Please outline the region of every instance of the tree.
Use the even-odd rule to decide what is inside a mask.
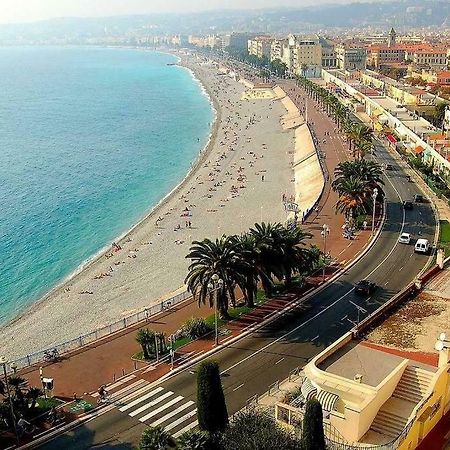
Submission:
[[[325,440],[323,426],[323,416],[321,404],[317,399],[311,399],[306,403],[305,414],[303,419],[302,440],[303,450],[325,450]]]
[[[223,435],[221,441],[221,447],[225,450],[296,450],[301,448],[299,440],[294,433],[285,430],[278,425],[273,417],[262,411],[255,409],[246,409],[235,414],[229,426]]]
[[[358,215],[370,211],[370,199],[371,191],[367,185],[359,178],[352,177],[343,179],[335,189],[339,195],[339,199],[336,205],[336,211],[343,213],[348,219],[354,218]]]
[[[185,281],[189,290],[198,301],[200,305],[208,300],[211,307],[214,306],[215,298],[217,302],[217,307],[221,318],[229,318],[228,312],[229,300],[235,305],[235,289],[236,285],[244,286],[245,281],[242,271],[245,262],[239,258],[236,249],[236,243],[232,237],[221,236],[221,238],[214,241],[205,238],[202,242],[194,241],[189,254],[185,257],[193,260],[188,269],[188,274]],[[211,282],[214,274],[217,274],[223,281],[223,285],[214,292],[209,291],[208,286]]]
[[[197,411],[199,427],[202,430],[211,433],[223,432],[226,428],[228,424],[228,414],[221,382],[219,367],[217,362],[208,360],[201,363],[198,370],[197,381]]]
[[[144,430],[141,437],[139,445],[139,450],[165,450],[172,449],[176,448],[176,444],[174,440],[169,433],[167,433],[162,427],[159,426],[155,427],[150,427]]]
[[[141,329],[137,331],[136,337],[136,341],[141,345],[144,359],[146,360],[150,359],[151,349],[154,348],[155,338],[154,332],[147,328],[145,329]]]

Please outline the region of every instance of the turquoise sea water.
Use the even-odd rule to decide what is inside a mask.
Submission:
[[[177,61],[172,55],[123,49],[75,48],[0,48],[0,322],[5,322],[68,276],[84,262],[134,224],[185,177],[191,164],[207,141],[214,112],[201,88],[188,71],[168,64]]]

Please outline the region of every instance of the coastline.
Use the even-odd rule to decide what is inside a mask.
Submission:
[[[125,296],[121,293],[117,293],[123,286],[115,286],[109,290],[107,295],[103,292],[97,302],[90,307],[83,305],[83,298],[75,299],[65,291],[69,285],[71,287],[84,280],[93,283],[87,279],[98,266],[104,265],[104,258],[108,247],[87,262],[66,280],[53,289],[45,296],[36,302],[7,324],[2,327],[2,335],[11,337],[6,349],[10,357],[32,353],[36,351],[93,330],[110,322],[112,317],[116,320],[132,312],[137,311],[160,301],[180,289],[184,277],[180,278],[180,283],[172,289],[167,289],[157,295],[149,294],[142,289],[133,295],[140,297],[134,300],[126,298],[128,304],[121,307],[117,302]],[[184,179],[156,205],[134,226],[121,236],[121,240],[115,241],[122,247],[129,247],[129,242],[137,236],[147,234],[147,228],[152,228],[152,220],[166,208],[175,203],[177,195],[195,183],[195,177],[201,169],[213,150],[219,151],[218,134],[220,128],[225,122],[229,125],[231,115],[225,120],[222,113],[224,108],[229,110],[233,109],[226,102],[227,92],[220,92],[210,84],[211,80],[203,81],[204,77],[216,78],[216,84],[230,81],[216,76],[217,68],[211,67],[206,69],[192,59],[184,61],[180,65],[191,72],[208,96],[216,113],[212,127],[209,141],[200,153]],[[280,128],[273,138],[274,143],[283,141],[282,148],[288,145],[292,148],[293,133],[283,137],[279,122],[282,112],[279,108],[275,115],[271,114],[270,123]],[[291,171],[288,162],[290,157],[286,156],[282,177],[284,185],[275,193],[270,194],[270,200],[275,203],[281,192],[287,192],[293,187],[289,180]],[[259,220],[259,209],[256,207],[252,217],[245,217],[241,215],[242,222],[248,218],[246,228]],[[272,213],[266,220],[284,220],[286,216],[280,204],[280,209]],[[260,195],[253,189],[250,197],[261,203],[261,217],[265,201],[264,194]],[[44,320],[43,329],[40,336],[35,337],[36,327],[32,322]],[[144,284],[141,280],[138,280],[132,271],[126,284],[130,286],[134,282]],[[231,232],[241,232],[243,227],[242,223],[232,223]],[[183,256],[177,258],[175,272],[179,272],[185,261],[178,261],[186,254],[185,250]],[[248,147],[247,152],[241,151],[244,156],[252,151],[253,145],[243,141],[243,146]],[[218,233],[227,232],[227,226],[213,225]],[[239,95],[244,87],[238,87],[238,82],[230,82]],[[246,120],[233,110],[232,112],[242,124],[246,125]],[[62,327],[59,333],[48,327],[57,323]],[[201,238],[211,235],[211,222],[209,228]],[[201,220],[208,218],[208,213],[199,216]],[[78,329],[74,322],[75,318],[81,323]],[[234,217],[232,221],[239,222],[239,217]],[[141,271],[143,275],[148,276],[148,272]],[[236,131],[240,131],[240,126],[236,126]],[[133,290],[126,285],[125,290]],[[222,106],[218,99],[221,95]],[[50,336],[43,336],[48,331]],[[265,110],[258,105],[257,109]],[[260,130],[266,131],[266,126]],[[224,221],[217,219],[218,223]],[[221,134],[223,140],[223,128]],[[114,278],[116,274],[114,266]],[[114,316],[112,309],[116,312]]]

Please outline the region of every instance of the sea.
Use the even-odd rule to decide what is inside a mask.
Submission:
[[[61,47],[0,47],[0,324],[7,322],[77,271],[103,249],[144,217],[156,204],[182,181],[208,141],[215,112],[201,85],[188,70],[175,65],[177,58],[173,55],[136,49]]]

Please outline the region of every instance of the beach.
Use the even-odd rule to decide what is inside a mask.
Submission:
[[[14,321],[2,328],[3,351],[10,358],[20,357],[79,336],[150,306],[184,289],[184,280],[189,262],[185,257],[192,241],[244,232],[258,222],[286,221],[287,217],[282,201],[283,196],[296,198],[293,166],[295,145],[293,129],[284,130],[280,122],[287,109],[277,99],[242,99],[246,87],[218,70],[214,65],[190,58],[182,61],[183,65],[191,69],[210,95],[217,111],[217,118],[208,147],[199,156],[199,161],[180,186],[168,196],[145,218],[127,234],[72,278],[35,304]],[[177,124],[173,123],[173,133],[177,132]]]

